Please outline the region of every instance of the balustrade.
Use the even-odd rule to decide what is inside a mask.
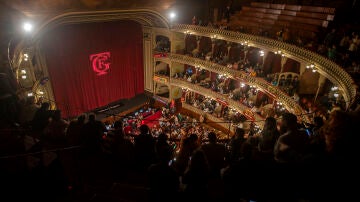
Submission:
[[[177,24],[172,27],[172,31],[185,33],[189,33],[202,36],[212,37],[216,34],[217,39],[220,39],[232,42],[239,43],[246,41],[251,45],[259,48],[264,49],[271,51],[275,51],[280,50],[285,53],[287,57],[304,63],[311,64],[315,64],[317,68],[319,73],[323,75],[327,78],[333,83],[340,88],[346,103],[346,107],[348,107],[354,102],[356,94],[356,89],[353,80],[350,75],[334,62],[322,56],[304,48],[298,47],[294,45],[285,43],[280,41],[258,36],[251,35],[232,31],[199,26],[181,24]]]
[[[246,73],[242,71],[235,70],[212,62],[199,59],[188,56],[176,54],[170,54],[169,57],[170,60],[175,62],[193,65],[193,66],[197,66],[203,69],[220,74],[225,75],[230,78],[240,81],[245,82],[251,85],[255,86],[259,89],[270,95],[271,97],[276,98],[282,103],[283,103],[288,110],[293,113],[298,115],[305,114],[305,112],[298,104],[298,103],[281,90],[274,87],[268,82],[264,79],[251,76]],[[310,121],[305,117],[304,117],[306,121]]]

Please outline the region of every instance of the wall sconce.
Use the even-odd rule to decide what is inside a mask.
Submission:
[[[264,56],[264,51],[262,50],[259,51],[260,56]]]
[[[314,74],[317,70],[314,64],[309,64],[311,65],[306,65],[306,69],[311,69]]]

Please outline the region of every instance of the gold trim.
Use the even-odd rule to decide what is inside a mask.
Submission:
[[[224,40],[237,43],[247,42],[249,45],[257,47],[263,49],[269,50],[274,52],[280,50],[285,53],[287,57],[306,64],[314,64],[316,67],[319,73],[323,75],[327,78],[333,83],[338,86],[341,91],[343,92],[343,96],[346,103],[347,108],[355,101],[356,91],[355,85],[353,80],[349,74],[345,71],[338,65],[332,61],[324,57],[309,50],[279,41],[263,37],[246,34],[233,31],[218,29],[207,27],[183,24],[174,24],[171,30],[175,32],[181,32],[187,34],[191,34],[213,38],[215,35],[217,40],[218,39]]]

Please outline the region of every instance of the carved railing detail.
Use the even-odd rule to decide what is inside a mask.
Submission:
[[[290,97],[283,91],[273,86],[268,82],[264,79],[251,76],[242,71],[235,70],[212,62],[199,59],[183,55],[175,54],[170,54],[169,57],[172,61],[191,65],[200,67],[209,71],[214,72],[221,74],[226,74],[227,77],[240,81],[244,82],[257,87],[258,89],[263,91],[271,96],[275,98],[282,103],[283,103],[287,110],[297,115],[302,115],[306,113],[296,101]],[[303,117],[304,118],[308,123],[307,117]]]
[[[159,81],[159,83],[177,86],[194,92],[205,96],[210,97],[216,100],[219,99],[227,103],[228,103],[229,106],[233,108],[237,111],[241,113],[249,119],[249,120],[254,121],[261,127],[263,126],[264,117],[263,117],[256,113],[252,112],[250,108],[242,104],[241,103],[230,98],[226,95],[220,94],[211,90],[192,83],[186,81],[181,79],[171,78],[170,82],[163,81]]]
[[[175,32],[181,32],[187,34],[191,34],[224,40],[237,43],[248,42],[249,45],[275,52],[276,51],[281,50],[287,57],[306,64],[313,64],[317,67],[318,72],[327,78],[333,83],[338,86],[346,103],[346,107],[348,107],[355,101],[356,89],[353,80],[350,75],[334,62],[322,56],[304,48],[303,48],[276,40],[268,38],[241,33],[239,32],[200,26],[183,24],[173,24],[171,30]]]

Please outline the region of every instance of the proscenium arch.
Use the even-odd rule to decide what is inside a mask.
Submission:
[[[78,24],[98,22],[103,22],[116,21],[127,20],[136,22],[144,26],[169,29],[170,27],[169,20],[160,13],[156,11],[148,9],[129,9],[125,10],[118,10],[96,11],[85,11],[69,12],[60,14],[50,18],[44,22],[39,25],[31,34],[30,38],[24,38],[19,44],[16,48],[14,55],[20,62],[22,51],[26,48],[30,46],[34,47],[35,53],[34,53],[39,60],[40,65],[40,69],[46,69],[45,60],[44,62],[42,58],[38,48],[39,43],[44,35],[55,28],[66,25],[71,24]],[[40,78],[36,78],[33,85],[32,90],[34,93],[37,90]],[[51,92],[49,99],[53,100],[54,98]]]
[[[161,28],[170,28],[170,24],[168,19],[158,12],[153,10],[147,9],[135,9],[133,10],[125,10],[91,11],[87,11],[69,12],[58,15],[46,21],[40,25],[32,35],[32,41],[38,41],[41,37],[41,36],[50,30],[56,27],[69,24],[75,24],[97,22],[119,21],[122,20],[129,20],[137,22],[144,26],[154,27]]]

